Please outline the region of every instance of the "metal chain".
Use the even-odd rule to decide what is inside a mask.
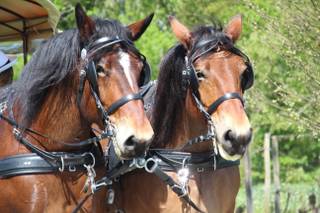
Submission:
[[[0,114],[2,114],[7,108],[7,102],[6,101],[1,103],[0,104]]]

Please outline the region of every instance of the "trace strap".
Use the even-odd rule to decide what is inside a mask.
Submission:
[[[59,163],[54,163],[56,162],[46,160],[38,155],[34,153],[16,155],[5,158],[0,160],[0,178],[8,178],[19,175],[38,174],[50,173],[54,173],[63,171],[70,172],[85,171],[84,165],[92,164],[93,162],[92,156],[88,153],[78,154],[65,153],[61,152],[62,153],[55,153],[55,155],[60,156],[60,159],[63,159],[63,164]]]
[[[91,152],[76,153],[66,152],[49,152],[41,149],[31,143],[23,136],[18,124],[13,120],[7,117],[0,113],[0,118],[7,122],[9,124],[13,126],[13,133],[15,137],[18,141],[29,149],[33,154],[14,155],[0,160],[0,178],[5,178],[17,175],[40,173],[56,172],[57,167],[60,172],[64,171],[65,167],[69,169],[67,171],[73,172],[78,169],[82,169],[83,162],[89,164],[93,160],[93,156]],[[92,151],[96,156],[100,156],[101,149],[98,145],[98,142],[105,138],[112,137],[114,133],[110,132],[106,132],[99,136],[87,139],[83,141],[79,141],[79,145],[83,146],[92,145]],[[47,137],[42,135],[31,129],[25,129],[25,131],[44,137]],[[60,142],[66,145],[71,145],[68,143]],[[91,156],[89,159],[87,155]]]

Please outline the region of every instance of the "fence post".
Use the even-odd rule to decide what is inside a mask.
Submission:
[[[266,133],[264,136],[264,169],[265,173],[264,186],[264,212],[266,213],[270,213],[270,195],[271,195],[270,191],[271,185],[271,175],[270,156],[270,147],[271,135],[270,133]]]
[[[251,169],[251,161],[249,151],[249,149],[248,148],[244,156],[244,161],[245,179],[246,197],[247,209],[247,213],[253,213],[253,208],[252,191],[252,186]]]
[[[276,136],[272,136],[271,141],[272,139],[272,151],[273,169],[273,175],[275,191],[275,201],[274,199],[275,205],[275,213],[280,213],[280,172],[279,155],[278,144],[278,140]]]

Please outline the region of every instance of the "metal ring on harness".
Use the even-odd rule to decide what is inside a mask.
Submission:
[[[154,172],[158,166],[158,160],[153,158],[150,158],[146,160],[145,167],[144,167],[146,171],[150,173],[154,173]]]
[[[178,197],[181,198],[187,195],[188,193],[188,191],[183,187],[177,184],[175,184],[172,186],[171,187],[173,191],[175,187],[176,188],[181,191],[181,194],[177,194]]]
[[[133,167],[138,168],[140,169],[145,167],[146,163],[146,160],[143,158],[134,158],[132,162],[129,166],[129,167]]]
[[[63,156],[60,157],[61,161],[61,167],[59,167],[59,171],[62,172],[64,171],[65,167],[64,160]]]
[[[85,154],[84,152],[84,157],[86,155],[90,155],[91,156],[93,161],[91,165],[88,165],[84,164],[84,167],[88,168],[87,167],[89,166],[93,168],[95,165],[95,159],[94,155],[90,152],[86,152]]]

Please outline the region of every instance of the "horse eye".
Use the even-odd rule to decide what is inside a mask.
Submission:
[[[104,73],[104,68],[102,66],[98,65],[97,64],[96,69],[97,74],[102,73]]]
[[[203,80],[205,77],[205,73],[204,75],[203,71],[199,70],[196,70],[196,74],[199,80]]]

